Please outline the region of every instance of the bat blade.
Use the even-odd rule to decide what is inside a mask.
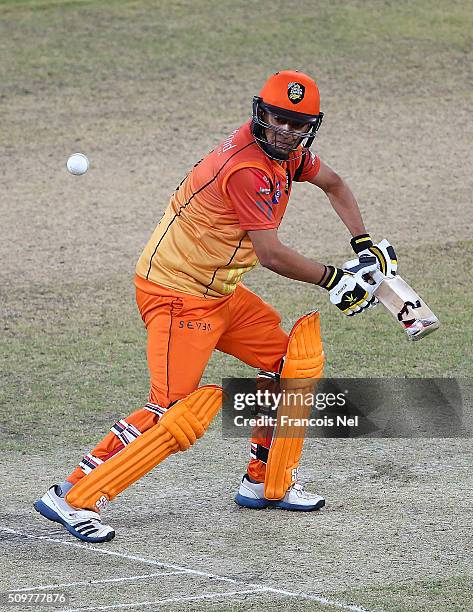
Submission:
[[[401,326],[404,330],[409,340],[413,341],[417,341],[436,330],[441,325],[437,317],[423,300],[410,286],[403,278],[398,275],[391,277],[385,277],[382,273],[378,271],[372,274],[373,279],[379,284],[374,293],[374,294]]]

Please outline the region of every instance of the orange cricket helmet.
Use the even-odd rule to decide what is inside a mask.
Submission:
[[[304,148],[310,147],[322,122],[323,114],[320,110],[320,94],[316,83],[310,76],[298,71],[289,70],[278,72],[269,77],[260,92],[253,100],[253,135],[266,154],[275,159],[288,159],[290,151],[296,151],[300,146],[305,139]],[[268,132],[270,136],[268,141]]]

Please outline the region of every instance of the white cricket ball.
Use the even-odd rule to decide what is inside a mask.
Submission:
[[[82,175],[86,173],[89,167],[89,160],[84,154],[80,153],[74,153],[68,158],[67,163],[67,168],[70,173],[74,175]]]

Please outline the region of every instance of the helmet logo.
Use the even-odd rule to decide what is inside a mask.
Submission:
[[[290,82],[288,85],[288,98],[293,104],[297,104],[303,100],[305,92],[305,86],[300,83],[296,82]]]

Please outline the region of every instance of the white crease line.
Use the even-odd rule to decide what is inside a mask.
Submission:
[[[347,604],[319,596],[273,588],[263,585],[251,583],[247,583],[240,580],[233,579],[210,573],[196,570],[177,565],[118,552],[102,548],[98,548],[79,543],[66,541],[46,536],[40,536],[24,533],[0,526],[0,531],[16,535],[27,538],[52,542],[80,549],[86,551],[92,551],[100,554],[119,557],[128,560],[141,562],[147,564],[175,570],[181,570],[186,573],[208,578],[263,590],[278,594],[301,598],[318,602],[322,605],[329,605],[354,612],[369,612],[364,607]]]
[[[214,593],[203,594],[196,596],[181,597],[169,598],[152,601],[139,602],[127,604],[118,604],[114,605],[98,606],[83,608],[64,609],[63,612],[81,612],[101,610],[109,610],[123,608],[141,607],[169,603],[177,603],[189,601],[195,601],[212,598],[227,597],[238,595],[248,594],[261,592],[262,593],[266,591],[265,587],[260,589],[251,589],[240,591],[233,591]]]
[[[98,584],[113,583],[132,581],[154,577],[176,575],[187,573],[181,569],[179,571],[165,572],[161,572],[149,574],[132,576],[120,578],[116,578],[97,580],[82,581],[76,582],[41,585],[16,589],[12,589],[7,592],[21,592],[41,590],[46,590],[55,588],[79,586],[85,585],[86,586]]]

